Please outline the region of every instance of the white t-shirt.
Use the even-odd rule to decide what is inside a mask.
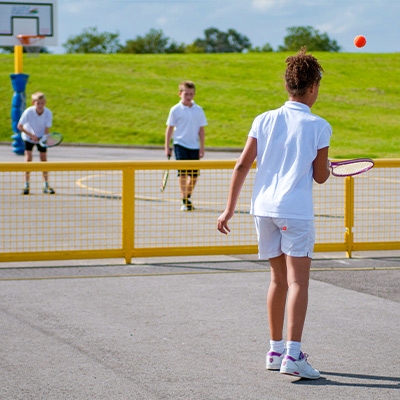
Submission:
[[[328,122],[322,118],[312,114],[308,106],[300,102],[287,101],[281,108],[261,114],[255,118],[249,136],[257,139],[257,169],[253,191],[251,206],[251,215],[310,220],[314,219],[313,206],[313,162],[317,155],[318,150],[329,146],[332,129]]]
[[[172,107],[169,113],[168,119],[166,124],[170,126],[174,126],[175,128],[173,135],[173,143],[191,149],[200,149],[199,131],[201,127],[207,126],[207,121],[203,109],[192,101],[192,107],[184,106],[181,100],[179,103]]]
[[[26,130],[40,138],[45,134],[45,127],[50,128],[52,125],[52,120],[53,116],[51,111],[45,107],[43,112],[40,116],[36,111],[35,106],[31,106],[24,111],[19,121],[19,122]],[[34,143],[33,140],[25,133],[23,131],[21,135],[23,140],[29,142]]]

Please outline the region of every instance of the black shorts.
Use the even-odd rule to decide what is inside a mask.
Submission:
[[[174,148],[175,156],[176,160],[199,160],[200,158],[200,150],[198,149],[189,149],[180,145],[174,144]],[[200,176],[199,175],[199,171],[197,170],[178,170],[178,176],[185,175],[190,175],[194,177]]]
[[[33,143],[26,141],[24,141],[25,146],[25,150],[30,151],[32,151],[34,146],[36,145],[39,152],[45,153],[47,150],[47,148],[46,147],[42,147],[39,143]]]

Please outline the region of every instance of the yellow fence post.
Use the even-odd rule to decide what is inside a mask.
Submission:
[[[135,215],[135,169],[129,167],[123,169],[122,190],[122,233],[123,249],[125,261],[126,264],[130,264],[134,249],[134,233],[135,225],[134,227]]]
[[[346,252],[346,257],[351,258],[353,246],[353,231],[352,231],[354,224],[354,178],[350,176],[351,177],[346,177],[345,182],[345,226],[346,230],[345,234]]]

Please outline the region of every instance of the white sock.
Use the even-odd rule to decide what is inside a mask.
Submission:
[[[291,341],[287,341],[287,346],[286,344],[287,350],[287,354],[297,360],[299,359],[301,350],[301,342]]]
[[[283,339],[279,341],[270,340],[270,351],[275,352],[281,354],[285,351],[284,343]]]

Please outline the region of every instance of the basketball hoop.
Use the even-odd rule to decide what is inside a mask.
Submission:
[[[45,36],[39,35],[17,35],[17,37],[23,47],[25,48],[28,55],[38,56],[45,43]]]

